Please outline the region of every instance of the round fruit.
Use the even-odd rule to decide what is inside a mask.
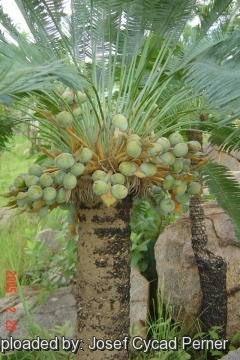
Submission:
[[[173,164],[175,162],[176,158],[173,153],[169,152],[166,152],[162,154],[158,157],[163,161],[163,166],[169,166]]]
[[[120,184],[116,184],[111,187],[111,194],[117,199],[122,199],[126,197],[128,193],[128,190],[124,185]]]
[[[160,204],[160,208],[164,211],[168,213],[173,211],[175,208],[175,204],[173,200],[169,199],[165,199],[163,200],[162,200]]]
[[[18,189],[25,188],[26,186],[25,181],[25,177],[22,175],[18,175],[14,180],[14,186]]]
[[[92,152],[91,150],[87,148],[83,148],[78,160],[83,163],[88,162],[92,157]]]
[[[48,213],[48,206],[44,206],[42,209],[37,212],[37,215],[41,218],[45,217]]]
[[[69,173],[66,174],[63,179],[63,187],[64,185],[65,189],[70,189],[71,191],[74,187],[75,189],[76,183],[77,185],[77,180],[75,175],[69,172]]]
[[[27,177],[26,175],[25,182],[25,183],[28,188],[34,185],[38,184],[39,180],[39,177],[34,175],[28,175]]]
[[[62,203],[66,201],[65,199],[66,189],[64,188],[60,188],[57,192],[56,198],[56,202],[58,203]]]
[[[74,99],[74,95],[72,91],[66,91],[61,95],[63,99],[67,102],[68,105],[71,105],[72,104]]]
[[[162,188],[159,186],[153,186],[151,189],[151,193],[155,195],[156,194],[162,194]]]
[[[48,213],[48,206],[45,206],[47,207],[43,207],[40,211],[38,211],[37,215],[42,218],[46,216]]]
[[[17,189],[15,185],[13,184],[15,183],[11,183],[9,186],[9,191],[12,191]]]
[[[68,153],[62,153],[55,158],[55,162],[56,166],[57,166],[62,170],[68,169],[68,168],[72,167],[75,161],[72,155]]]
[[[198,176],[200,175],[198,171],[194,170],[196,171],[192,171],[191,174],[192,175],[193,175],[195,179],[200,177]]]
[[[182,159],[184,165],[186,165],[190,167],[191,165],[191,159],[187,159],[186,158]]]
[[[127,143],[131,142],[132,141],[136,141],[140,143],[141,143],[141,138],[136,134],[132,134],[130,135],[129,135],[127,139]]]
[[[174,186],[173,191],[174,195],[183,195],[185,192],[187,188],[187,184],[183,181],[179,180],[176,180]]]
[[[62,203],[64,204],[60,204],[59,207],[63,210],[68,210],[68,204],[66,203]]]
[[[157,168],[155,164],[151,163],[144,163],[140,165],[140,171],[144,173],[147,177],[150,177],[155,175],[157,171]]]
[[[175,195],[175,198],[179,203],[184,204],[188,203],[189,201],[189,194],[187,193],[185,193],[181,195]]]
[[[171,144],[171,146],[175,146],[176,144],[184,142],[182,135],[176,132],[174,133],[173,133],[169,136],[169,140]]]
[[[29,168],[28,170],[28,174],[30,175],[34,175],[40,177],[43,172],[43,170],[40,165],[36,164],[32,164]]]
[[[68,209],[71,214],[75,215],[76,214],[76,210],[75,203],[71,202],[72,203],[68,203]]]
[[[171,171],[174,173],[180,173],[182,171],[183,167],[183,163],[181,159],[176,159],[174,163],[173,164],[172,166],[171,164]]]
[[[177,157],[181,157],[185,156],[188,152],[188,145],[185,143],[180,143],[176,144],[173,148],[173,154]]]
[[[80,104],[81,104],[87,101],[87,96],[84,92],[78,91],[75,96],[75,100]]]
[[[22,207],[29,202],[29,201],[28,197],[24,197],[26,198],[18,199],[17,202],[18,207]]]
[[[108,190],[108,184],[105,182],[101,180],[97,180],[93,183],[92,188],[94,193],[98,195],[104,195]]]
[[[156,194],[153,195],[153,200],[154,198],[155,203],[160,203],[164,198],[165,200],[165,195],[166,195],[164,191],[160,192],[162,193]]]
[[[155,143],[151,144],[155,147],[149,148],[147,149],[147,153],[150,154],[161,154],[163,152],[163,148],[161,144],[157,143]]]
[[[190,195],[194,195],[199,193],[201,189],[201,185],[197,182],[194,181],[190,182],[188,186],[187,191]]]
[[[80,176],[84,171],[84,165],[82,163],[78,162],[76,163],[70,168],[70,172],[76,176]]]
[[[190,141],[189,140],[188,145],[189,150],[194,151],[201,151],[201,147],[202,148],[200,143],[197,141]]]
[[[66,172],[62,170],[57,170],[59,171],[54,172],[54,182],[59,185],[62,185],[64,176],[66,175]]]
[[[28,194],[29,199],[32,201],[34,201],[40,199],[42,197],[43,191],[41,187],[37,185],[34,185],[30,187],[27,192]]]
[[[135,163],[129,162],[125,161],[127,162],[122,162],[119,166],[119,170],[123,175],[128,176],[132,176],[137,169],[137,165],[136,167]]]
[[[40,178],[40,180],[39,180],[41,185],[43,186],[41,187],[48,187],[52,185],[54,181],[52,175],[48,173],[43,173]]]
[[[115,127],[119,128],[120,131],[126,131],[128,127],[128,123],[126,118],[125,116],[121,114],[116,114],[118,115],[114,115],[112,119],[112,123]]]
[[[81,119],[82,115],[82,109],[79,107],[78,107],[73,110],[73,114],[78,120]]]
[[[169,151],[169,150],[171,146],[171,144],[169,140],[167,140],[169,139],[165,137],[161,137],[155,142],[158,143],[162,146],[163,150],[163,152],[165,152]]]
[[[45,200],[45,204],[49,206],[50,205],[54,204],[56,202],[56,198],[52,199],[54,200]]]
[[[157,213],[162,216],[167,216],[168,214],[169,213],[163,210],[162,209],[159,204],[156,208]]]
[[[134,158],[139,156],[140,155],[142,151],[142,147],[140,143],[137,141],[133,141],[135,140],[128,142],[126,146],[126,151],[127,155]]]
[[[121,184],[123,185],[125,182],[125,176],[123,174],[119,173],[116,173],[110,176],[112,177],[110,178],[112,185]]]
[[[187,172],[191,171],[190,170],[190,167],[188,165],[184,164],[182,170],[182,171]]]
[[[175,182],[175,178],[174,177],[173,178],[170,174],[166,176],[163,182],[163,188],[166,190],[171,190],[174,186]]]
[[[105,182],[109,181],[108,180],[108,174],[105,172],[101,170],[96,170],[92,175],[93,182],[94,181],[101,180]]]
[[[69,112],[65,111],[61,112],[56,116],[56,120],[59,126],[63,128],[67,127],[67,126],[71,125],[71,124],[73,120],[72,116]]]
[[[47,187],[43,189],[43,191],[42,196],[43,200],[48,201],[50,201],[56,198],[57,192],[55,188],[51,187]]]

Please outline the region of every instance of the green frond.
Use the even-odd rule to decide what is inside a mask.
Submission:
[[[17,92],[20,92],[20,83],[24,82],[23,91],[51,89],[59,81],[74,90],[85,90],[89,100],[82,105],[83,116],[81,121],[74,120],[73,127],[77,135],[86,141],[93,150],[99,137],[105,154],[109,154],[110,138],[115,133],[110,121],[115,113],[122,113],[127,117],[131,130],[142,136],[148,136],[151,131],[156,137],[177,130],[183,130],[199,125],[199,106],[194,104],[194,99],[209,98],[213,105],[227,112],[234,107],[237,116],[239,104],[237,104],[237,87],[230,85],[232,79],[236,83],[237,79],[228,77],[228,73],[238,72],[238,51],[235,51],[238,42],[236,35],[227,38],[220,32],[206,36],[199,36],[196,43],[180,52],[179,40],[186,22],[191,18],[196,5],[196,0],[159,0],[155,1],[147,0],[105,0],[100,2],[95,0],[71,0],[71,15],[64,14],[64,0],[56,0],[16,0],[17,4],[28,24],[31,32],[31,41],[24,38],[5,15],[0,13],[4,26],[18,45],[10,44],[2,37],[0,44],[0,50],[9,66],[17,59],[15,69],[7,68],[8,77],[2,83],[10,88],[10,94],[14,91],[12,83],[17,84]],[[210,27],[217,19],[229,2],[214,1],[212,7],[202,20],[201,33],[207,34]],[[44,108],[43,97],[48,97],[55,105],[54,117],[65,106],[57,93],[37,93],[38,107]],[[184,84],[182,76],[184,71],[188,84]],[[225,82],[218,74],[222,72]],[[54,70],[57,61],[59,68]],[[153,111],[157,105],[160,110]],[[203,106],[208,107],[207,100]],[[47,134],[52,138],[48,128]],[[38,80],[38,73],[42,81]]]
[[[240,151],[240,127],[235,124],[231,125],[231,124],[227,126],[221,126],[217,128],[217,129],[213,131],[209,139],[209,141],[211,144],[219,146],[221,150],[229,152],[236,150]]]
[[[205,185],[209,187],[210,192],[215,196],[218,203],[227,213],[230,217],[233,223],[235,230],[236,236],[240,241],[240,185],[236,178],[232,174],[225,166],[214,163],[209,163],[201,168],[200,171],[203,177],[203,181]]]
[[[59,41],[62,37],[61,24],[64,20],[64,16],[67,16],[64,12],[64,4],[67,2],[63,0],[34,0],[30,2],[27,0],[17,0],[15,1],[25,20],[33,38],[35,43],[43,49],[47,49],[47,52],[53,55],[61,57],[61,50],[59,46]]]
[[[222,14],[228,7],[232,2],[232,0],[214,0],[213,2],[212,0],[208,6],[205,5],[205,10],[204,14],[199,14],[200,16],[200,20],[201,24],[200,25],[200,29],[198,37],[199,39],[205,36],[211,27],[215,23],[217,22],[219,18],[219,14]]]
[[[235,32],[235,33],[227,37],[215,45],[209,48],[200,55],[198,59],[189,64],[185,77],[186,81],[192,85],[196,89],[204,94],[209,100],[211,105],[218,108],[221,111],[232,113],[232,116],[226,119],[221,123],[226,124],[239,117],[240,113],[239,93],[238,89],[240,77],[240,55],[239,48],[240,32]]]

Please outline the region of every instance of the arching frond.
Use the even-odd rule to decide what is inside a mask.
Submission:
[[[230,217],[233,223],[235,230],[236,235],[240,242],[240,184],[231,172],[225,166],[214,163],[209,163],[201,168],[200,171],[203,177],[204,184],[209,187],[210,193],[214,194],[218,203],[227,213]]]
[[[240,128],[238,125],[234,124],[235,125],[221,126],[216,128],[212,133],[209,139],[210,142],[214,145],[216,145],[220,147],[220,149],[229,152],[236,150],[240,151]]]
[[[222,123],[226,124],[239,117],[240,113],[240,100],[238,86],[239,88],[240,74],[240,53],[239,49],[240,33],[236,31],[232,35],[227,37],[205,51],[196,59],[187,66],[187,70],[185,78],[188,83],[201,92],[208,98],[212,106],[216,107],[221,111],[232,113],[232,116],[225,119]]]

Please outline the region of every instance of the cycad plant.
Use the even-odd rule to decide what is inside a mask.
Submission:
[[[18,44],[14,44],[2,36],[0,49],[4,60],[8,57],[14,60],[13,53],[19,48],[26,64],[29,59],[40,64],[64,58],[64,66],[56,81],[49,76],[49,83],[55,86],[53,90],[29,88],[28,96],[33,98],[31,108],[34,112],[33,119],[41,123],[41,134],[47,145],[42,150],[50,162],[46,169],[34,164],[28,169],[28,173],[18,175],[6,196],[10,198],[8,205],[23,211],[36,212],[42,217],[57,206],[69,210],[70,231],[74,233],[79,231],[77,287],[78,310],[77,325],[77,338],[83,340],[78,351],[78,359],[127,359],[128,354],[126,342],[122,342],[120,348],[114,341],[127,339],[129,331],[130,248],[130,232],[129,223],[133,195],[148,198],[159,212],[159,216],[166,216],[172,212],[180,213],[191,196],[200,197],[201,186],[198,180],[198,169],[207,163],[200,150],[202,145],[195,141],[187,141],[186,130],[199,125],[199,107],[209,107],[206,95],[216,104],[215,89],[211,88],[211,67],[215,66],[216,56],[224,42],[229,53],[227,36],[220,34],[214,38],[206,36],[211,26],[231,1],[215,1],[202,22],[198,38],[189,48],[183,50],[179,42],[186,22],[191,18],[197,1],[186,0],[132,1],[112,0],[98,1],[76,0],[71,2],[71,15],[64,14],[64,5],[62,0],[15,0],[26,21],[31,34],[26,42],[2,11],[0,17],[3,25]],[[230,86],[219,91],[219,96],[227,96],[227,101],[223,104],[228,110],[229,102],[236,103],[237,93]],[[16,108],[21,100],[21,94],[6,85],[4,93],[12,96]],[[93,336],[97,339],[109,340],[107,344],[97,342],[103,351],[90,352]],[[226,61],[222,65],[222,77],[229,78],[228,58],[226,53]]]

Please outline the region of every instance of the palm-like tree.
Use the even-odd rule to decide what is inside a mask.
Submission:
[[[16,107],[19,100],[18,92],[32,90],[28,96],[35,95],[34,119],[40,120],[44,126],[43,137],[52,143],[52,149],[42,149],[52,160],[62,153],[71,153],[76,161],[82,158],[84,149],[90,149],[91,157],[84,161],[84,171],[74,187],[65,191],[64,201],[69,201],[74,205],[71,229],[74,233],[79,217],[80,229],[78,252],[77,295],[78,305],[77,338],[84,341],[83,347],[85,351],[79,350],[78,359],[109,359],[116,355],[120,359],[127,359],[127,350],[90,353],[87,349],[94,335],[99,339],[123,339],[129,333],[130,243],[129,219],[133,195],[150,196],[149,190],[153,184],[162,183],[167,173],[171,170],[169,166],[165,166],[149,153],[159,137],[179,130],[186,136],[185,131],[197,127],[201,128],[198,112],[211,106],[219,107],[222,112],[230,112],[234,108],[231,118],[222,119],[228,124],[238,117],[240,109],[237,75],[240,70],[237,48],[238,34],[234,32],[229,35],[219,33],[213,37],[208,35],[208,31],[231,1],[216,0],[204,15],[197,39],[184,50],[179,43],[182,32],[196,5],[196,0],[160,0],[156,1],[136,0],[132,1],[110,0],[101,1],[75,0],[71,1],[71,15],[64,14],[63,0],[15,0],[30,29],[31,37],[26,41],[2,11],[0,17],[3,25],[18,45],[1,36],[0,51],[5,62],[9,59],[17,66],[15,54],[20,52],[21,65],[25,70],[25,75],[31,65],[43,68],[64,58],[64,63],[55,71],[46,72],[49,86],[59,86],[56,90],[48,91],[44,89],[45,78],[40,76],[41,83],[36,88],[35,79],[24,88],[21,80],[17,89],[6,82],[4,94],[13,96]],[[126,178],[127,197],[114,195],[109,177],[118,170],[124,160],[136,164],[134,173]],[[214,165],[205,166],[205,175],[211,185],[227,210],[233,208],[222,195],[222,189],[226,190],[228,183],[223,171],[219,175],[211,171]],[[91,174],[100,169],[108,174],[107,191],[100,196],[93,195]],[[50,210],[59,204],[54,200],[47,203],[42,198],[33,204],[23,206],[34,211]],[[141,155],[130,156],[127,147],[127,140],[131,133],[138,135],[137,145],[141,147]],[[239,232],[239,188],[234,180],[230,179],[236,190],[234,201],[237,210],[232,215]],[[158,173],[148,176],[142,172],[141,164],[150,161],[156,163]],[[58,113],[66,110],[72,119],[67,127],[59,125]],[[19,204],[20,194],[27,190],[17,190],[10,192],[14,199],[10,201],[11,205]],[[123,125],[114,122],[113,115],[124,114]],[[204,125],[212,129],[219,127],[218,121],[214,123],[208,122]],[[46,172],[57,172],[56,161]],[[181,204],[173,197],[177,211],[181,210]],[[202,165],[201,158],[191,154],[195,161]],[[187,183],[194,179],[192,175],[184,178]],[[70,88],[61,87],[59,80]]]

